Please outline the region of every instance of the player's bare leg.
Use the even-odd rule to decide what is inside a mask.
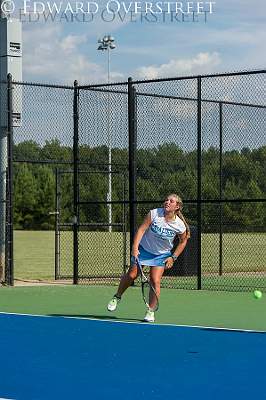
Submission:
[[[123,275],[120,281],[120,282],[116,295],[118,296],[116,297],[121,297],[122,295],[129,286],[131,286],[134,281],[137,278],[138,274],[138,269],[136,265],[134,265],[130,267],[126,274]]]
[[[125,292],[128,287],[132,285],[133,281],[137,278],[138,274],[138,269],[136,265],[132,265],[129,269],[122,277],[120,281],[119,286],[117,292],[114,296],[109,302],[106,308],[110,311],[115,311],[123,293]]]
[[[155,267],[155,266],[150,268],[150,281],[155,290],[158,300],[160,296],[160,291],[161,279],[164,272],[164,268],[160,267]],[[156,302],[156,297],[151,295],[150,303],[150,307],[151,309],[155,308]]]

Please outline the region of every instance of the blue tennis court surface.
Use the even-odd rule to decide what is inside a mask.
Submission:
[[[265,386],[266,332],[235,331],[163,325],[153,325],[58,317],[31,316],[1,313],[0,318],[1,369],[0,398],[21,400],[56,399],[104,399],[111,400],[120,398],[133,399],[169,399],[188,400],[196,398],[205,399],[249,399],[259,395],[261,399],[265,399]]]

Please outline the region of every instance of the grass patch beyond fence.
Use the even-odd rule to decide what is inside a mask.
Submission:
[[[15,231],[14,238],[14,262],[16,279],[37,279],[41,280],[54,279],[55,269],[55,256],[54,231]],[[96,273],[107,277],[110,270],[113,275],[119,276],[123,270],[123,238],[121,233],[97,232],[79,232],[80,270],[82,274]],[[254,273],[261,273],[266,272],[265,250],[266,246],[266,233],[228,233],[223,235],[223,274]],[[202,234],[202,273],[206,276],[205,281],[210,281],[212,275],[219,274],[219,234]],[[72,276],[72,265],[73,253],[72,232],[61,232],[61,271]],[[127,260],[129,256],[129,240],[127,240]],[[189,278],[185,278],[187,283]]]

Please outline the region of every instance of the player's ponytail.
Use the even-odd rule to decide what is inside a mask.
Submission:
[[[184,223],[186,227],[186,235],[187,239],[189,239],[191,235],[190,230],[188,223],[187,223],[185,218],[181,211],[183,207],[183,203],[181,197],[176,194],[169,195],[175,197],[178,204],[179,204],[179,208],[180,209],[176,210],[176,214]]]
[[[191,235],[189,225],[187,223],[185,218],[180,210],[177,210],[176,215],[177,213],[177,215],[184,223],[186,227],[186,235],[187,239],[189,239]]]

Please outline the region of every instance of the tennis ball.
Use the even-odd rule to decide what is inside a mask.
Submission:
[[[259,290],[255,290],[253,294],[254,294],[254,296],[256,299],[260,299],[262,296],[262,292]]]

